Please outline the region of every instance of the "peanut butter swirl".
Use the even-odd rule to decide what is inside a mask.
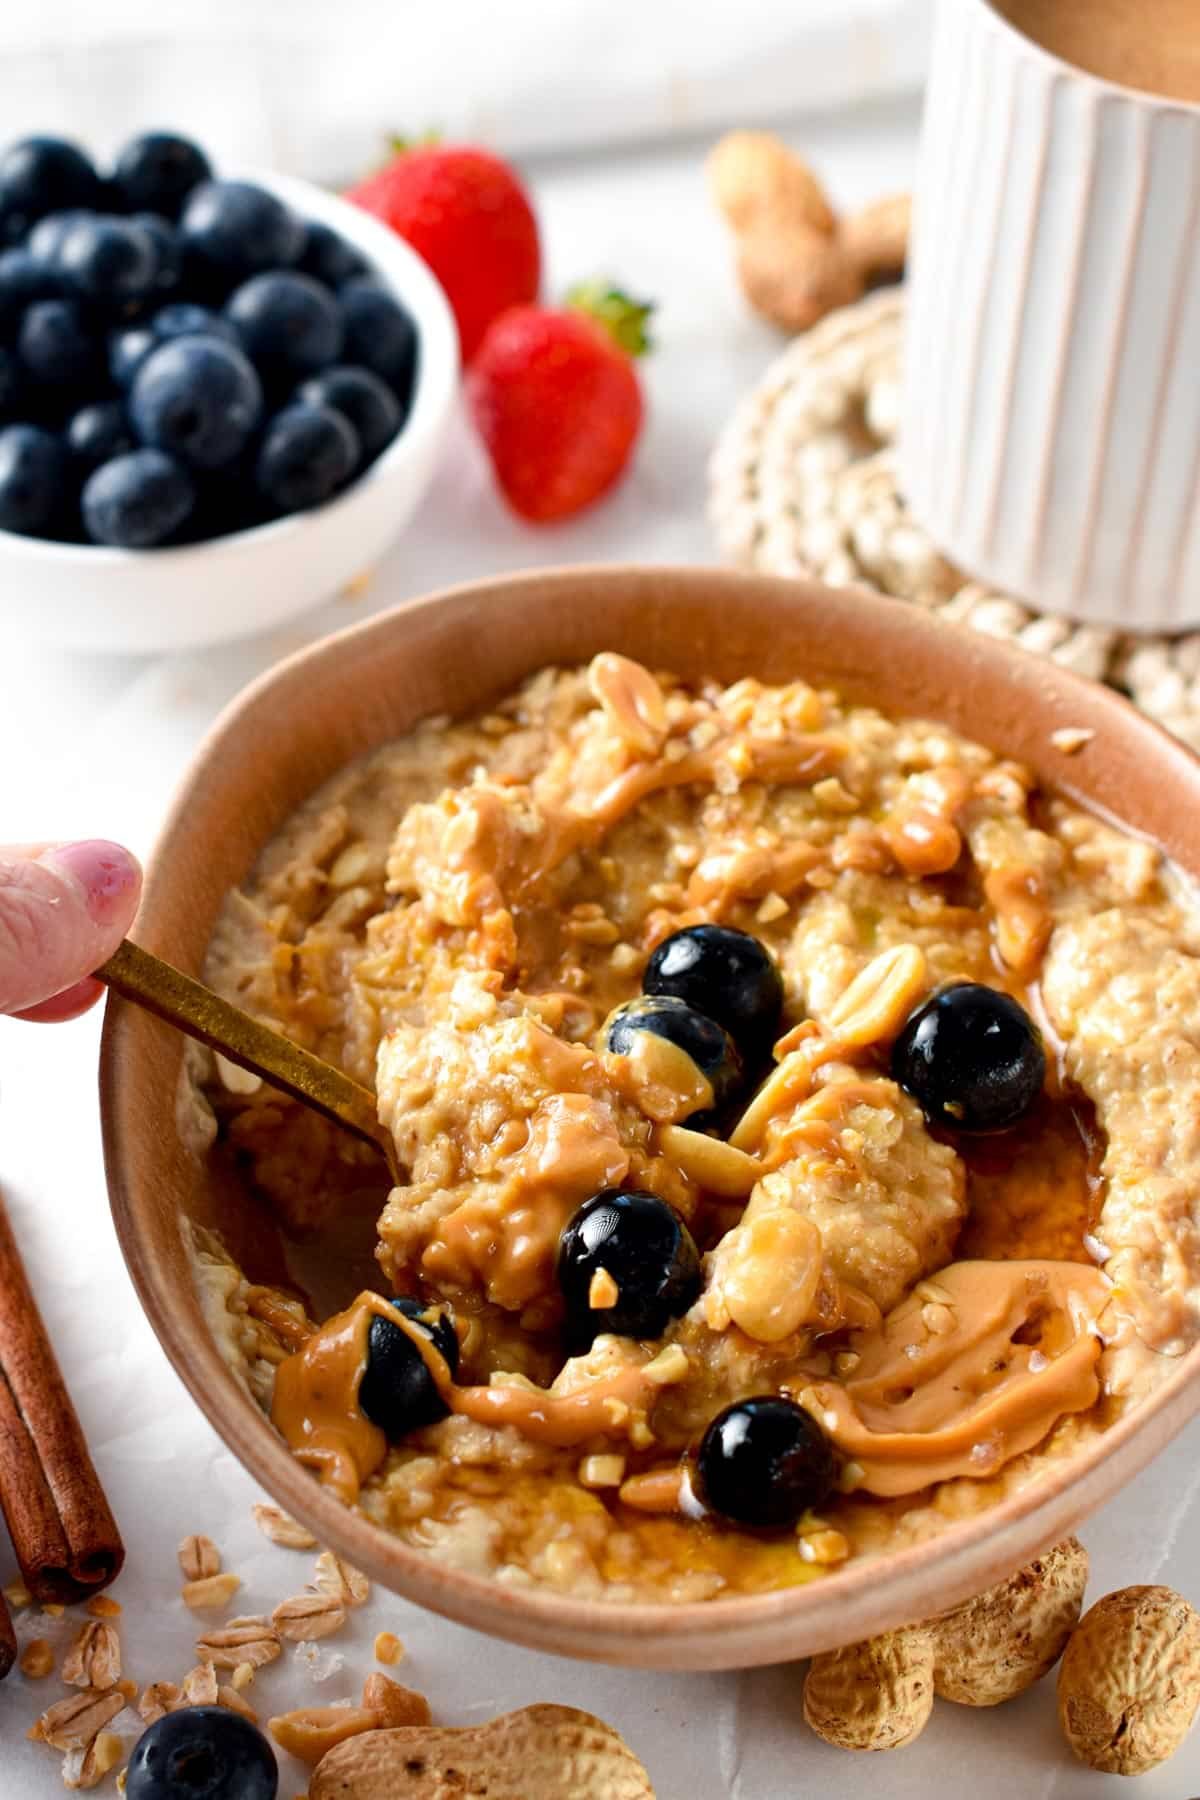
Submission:
[[[1087,1410],[1100,1395],[1097,1363],[1102,1349],[1098,1322],[1113,1290],[1102,1272],[1082,1264],[1046,1261],[967,1261],[951,1264],[901,1302],[876,1330],[855,1334],[850,1343],[858,1364],[845,1382],[818,1382],[803,1390],[839,1449],[862,1467],[858,1486],[884,1498],[912,1493],[934,1482],[960,1476],[984,1477],[1041,1441],[1062,1416]]]

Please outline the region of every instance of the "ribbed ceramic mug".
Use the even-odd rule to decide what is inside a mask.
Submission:
[[[1200,105],[1163,98],[1084,73],[1022,35],[986,0],[941,0],[927,96],[908,283],[904,391],[899,456],[900,486],[915,516],[952,560],[972,576],[1072,618],[1135,631],[1171,631],[1200,625]]]

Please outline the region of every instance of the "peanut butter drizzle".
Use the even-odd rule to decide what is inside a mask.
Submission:
[[[512,1384],[465,1387],[450,1385],[442,1393],[451,1410],[492,1427],[511,1426],[537,1442],[561,1448],[581,1444],[594,1437],[619,1431],[655,1390],[640,1366],[628,1366],[575,1392],[560,1394]]]
[[[247,1311],[254,1317],[264,1322],[291,1351],[301,1348],[313,1334],[313,1328],[307,1319],[283,1301],[275,1290],[260,1286],[252,1286],[247,1292],[246,1299]]]
[[[443,1358],[425,1333],[378,1294],[363,1291],[347,1309],[329,1319],[277,1368],[271,1411],[271,1419],[299,1461],[316,1469],[322,1484],[330,1488],[347,1504],[355,1504],[363,1481],[382,1464],[388,1448],[384,1432],[365,1417],[358,1403],[359,1384],[366,1366],[370,1325],[375,1317],[386,1317],[408,1335],[426,1362],[440,1390],[449,1385],[449,1372]]]
[[[907,874],[918,878],[947,872],[955,866],[962,853],[962,838],[955,825],[927,808],[918,808],[880,826],[879,835],[901,869]]]
[[[618,1490],[618,1497],[623,1504],[636,1511],[654,1514],[667,1514],[681,1511],[681,1493],[684,1470],[680,1464],[651,1469],[627,1478]]]
[[[994,869],[984,877],[984,895],[995,912],[994,927],[996,947],[1004,963],[1018,978],[1029,979],[1035,974],[1052,933],[1054,921],[1040,874],[1026,865],[1013,865]]]
[[[364,1416],[358,1401],[359,1385],[366,1366],[368,1333],[374,1317],[386,1317],[404,1331],[418,1349],[448,1410],[493,1427],[512,1426],[531,1439],[554,1447],[570,1447],[618,1430],[644,1412],[658,1389],[641,1365],[627,1365],[571,1393],[557,1394],[513,1382],[489,1386],[457,1385],[431,1338],[378,1294],[363,1291],[347,1309],[329,1319],[277,1368],[271,1418],[298,1460],[317,1470],[320,1480],[348,1504],[354,1504],[364,1481],[382,1464],[388,1450],[385,1434]]]
[[[1101,1351],[1096,1322],[1113,1290],[1102,1272],[1078,1264],[1046,1261],[957,1262],[942,1270],[931,1285],[947,1298],[934,1301],[919,1288],[890,1313],[879,1329],[852,1337],[851,1348],[861,1358],[856,1372],[845,1383],[817,1382],[803,1391],[825,1415],[823,1423],[837,1447],[863,1468],[859,1487],[885,1498],[912,1493],[934,1482],[961,1476],[987,1477],[1022,1451],[1034,1447],[1063,1415],[1089,1409],[1100,1392],[1096,1367]]]
[[[703,750],[693,750],[674,760],[638,761],[611,780],[591,802],[586,817],[593,824],[608,830],[647,795],[673,786],[714,783],[721,767],[732,768],[739,778],[781,784],[809,784],[834,771],[846,755],[845,746],[835,740],[798,734],[784,740],[726,738]],[[744,767],[737,767],[739,754]]]

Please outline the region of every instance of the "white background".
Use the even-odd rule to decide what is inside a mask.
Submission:
[[[713,550],[704,517],[704,461],[724,418],[779,345],[745,313],[732,281],[726,242],[703,194],[702,135],[655,146],[598,147],[529,161],[548,250],[550,292],[593,270],[610,271],[659,299],[658,350],[645,369],[651,413],[634,472],[611,502],[571,525],[539,532],[517,524],[493,497],[483,461],[464,428],[456,433],[428,503],[362,599],[338,600],[286,632],[222,651],[166,660],[63,658],[6,645],[0,704],[1,838],[112,834],[145,851],[188,754],[223,702],[281,654],[342,623],[445,582],[537,562],[600,560],[710,561]],[[174,1545],[187,1532],[208,1531],[245,1581],[240,1610],[267,1609],[305,1583],[307,1558],[266,1545],[249,1519],[255,1490],[197,1413],[159,1352],[134,1300],[109,1227],[99,1149],[94,1077],[97,1021],[49,1029],[0,1021],[0,1181],[130,1552],[119,1586],[127,1671],[143,1682],[184,1674],[196,1623],[180,1604]],[[916,1746],[883,1759],[860,1760],[821,1746],[800,1721],[801,1666],[729,1675],[677,1677],[591,1668],[512,1649],[378,1595],[325,1650],[346,1654],[346,1667],[318,1686],[290,1654],[263,1675],[250,1698],[266,1714],[358,1693],[376,1630],[396,1629],[410,1649],[398,1675],[428,1693],[440,1721],[470,1723],[512,1706],[553,1699],[597,1711],[620,1728],[648,1764],[661,1800],[781,1800],[806,1793],[841,1800],[872,1790],[893,1800],[1099,1797],[1123,1788],[1073,1765],[1056,1732],[1051,1681],[1010,1706],[976,1714],[943,1703]],[[1092,1596],[1132,1581],[1167,1580],[1198,1600],[1195,1489],[1200,1430],[1192,1430],[1082,1533],[1093,1557]],[[790,134],[814,156],[840,201],[856,202],[908,181],[915,141],[917,104],[902,97],[791,123]],[[0,1800],[61,1794],[58,1756],[23,1741],[31,1718],[62,1691],[56,1680],[34,1685],[14,1674],[0,1690]],[[239,70],[228,70],[229,113],[213,116],[207,136],[224,158],[263,157],[264,141],[248,135]],[[1200,1795],[1200,1737],[1136,1791],[1152,1800]],[[0,48],[0,117],[46,126],[77,117],[23,91],[21,121],[4,108],[4,59]],[[0,22],[11,56],[57,22],[45,6],[34,20]],[[807,12],[801,1],[758,11],[760,28],[788,29]],[[303,1789],[301,1770],[284,1770],[281,1796]],[[127,24],[146,23],[146,8],[127,5]],[[631,80],[632,49],[611,68]],[[453,3],[439,13],[461,21],[472,9]],[[172,7],[158,6],[155,19],[173,29]],[[96,15],[68,8],[81,31]],[[318,9],[296,5],[294,15],[311,23]],[[23,1617],[24,1637],[48,1629]]]

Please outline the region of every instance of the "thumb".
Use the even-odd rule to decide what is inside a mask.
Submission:
[[[25,1013],[37,1008],[46,1016],[67,1016],[95,996],[89,983],[76,1003],[64,1008],[65,990],[75,988],[115,950],[134,918],[141,887],[141,868],[132,854],[118,845],[100,839],[41,848],[0,849],[0,1013]],[[42,1003],[61,995],[53,1007],[42,1009]]]

